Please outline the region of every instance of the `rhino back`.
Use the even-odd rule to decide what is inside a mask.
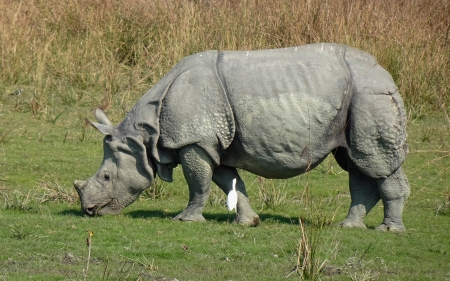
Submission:
[[[236,130],[234,141],[221,157],[221,162],[227,165],[242,168],[263,176],[278,178],[290,177],[303,172],[317,164],[329,154],[330,150],[338,146],[344,130],[349,102],[351,97],[351,77],[344,60],[345,46],[334,44],[317,44],[285,49],[243,52],[225,52],[220,61],[221,78],[223,81],[235,116]]]

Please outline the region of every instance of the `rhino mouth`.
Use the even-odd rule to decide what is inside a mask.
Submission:
[[[84,208],[83,210],[86,215],[92,216],[96,216],[98,215],[98,211],[103,208],[103,207],[107,205],[107,204],[105,205],[97,205],[89,207]]]
[[[114,206],[116,206],[117,205],[115,201],[117,201],[116,199],[112,199],[112,200],[105,204],[88,206],[83,210],[85,214],[89,215],[90,216],[98,216],[103,214],[99,213],[101,210],[110,209],[114,210]]]

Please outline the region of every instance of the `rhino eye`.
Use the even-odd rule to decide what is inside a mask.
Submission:
[[[105,139],[107,139],[105,140],[109,142],[112,141],[112,136],[110,135],[106,135]]]
[[[105,174],[104,176],[104,180],[107,181],[111,180],[110,179],[110,175],[109,174]]]

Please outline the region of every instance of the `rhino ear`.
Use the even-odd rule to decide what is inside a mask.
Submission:
[[[92,122],[88,120],[88,121],[91,125],[102,133],[106,135],[112,135],[113,133],[113,129],[115,129],[111,126],[106,125],[94,122]]]
[[[110,127],[113,127],[112,123],[110,121],[106,115],[100,108],[96,108],[95,113],[95,114],[97,121],[104,125],[106,125]]]
[[[102,133],[106,135],[112,135],[113,133],[113,129],[114,129],[112,124],[106,115],[100,108],[96,108],[95,113],[96,119],[101,123],[92,122],[88,120],[86,121]]]

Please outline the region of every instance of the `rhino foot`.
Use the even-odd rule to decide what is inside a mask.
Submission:
[[[260,219],[258,215],[254,212],[250,205],[248,197],[243,193],[240,190],[236,193],[238,194],[237,211],[235,222],[236,222],[242,225],[250,226],[254,227],[260,224]]]
[[[350,220],[347,219],[343,221],[338,225],[344,228],[361,228],[365,229],[366,227],[366,225],[362,222]]]
[[[197,222],[201,222],[205,221],[205,219],[202,214],[194,213],[194,214],[189,212],[186,210],[184,211],[173,218],[173,220],[186,221]]]
[[[406,229],[403,224],[384,223],[383,223],[376,227],[376,230],[381,231],[387,232],[386,231],[398,233],[406,231]]]
[[[258,226],[260,222],[260,220],[259,216],[255,214],[255,215],[250,217],[239,215],[236,217],[235,222],[236,222],[242,225],[254,227]]]

